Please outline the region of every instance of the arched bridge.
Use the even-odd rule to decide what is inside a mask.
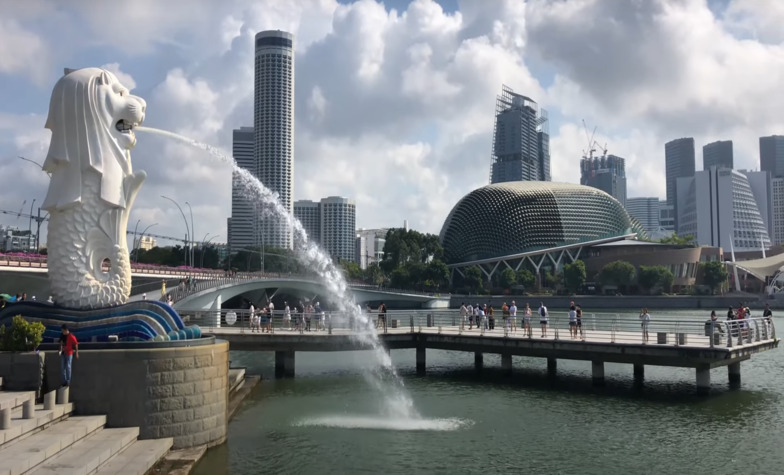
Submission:
[[[219,310],[222,303],[240,295],[273,289],[280,291],[289,291],[307,295],[309,300],[316,298],[329,302],[329,291],[323,283],[303,277],[279,277],[245,278],[226,278],[198,281],[189,287],[179,286],[169,292],[175,301],[174,308],[181,311]],[[419,306],[423,308],[447,308],[449,304],[449,295],[445,296],[379,288],[363,285],[349,285],[354,300],[358,303],[383,301],[394,306]]]

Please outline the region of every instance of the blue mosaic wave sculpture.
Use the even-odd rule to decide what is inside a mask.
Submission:
[[[80,342],[109,342],[109,335],[116,335],[120,341],[163,341],[197,339],[201,337],[201,330],[197,325],[186,326],[177,312],[169,305],[159,301],[143,300],[112,307],[86,310],[62,308],[48,303],[28,301],[7,304],[4,308],[0,309],[0,325],[10,325],[12,317],[20,315],[30,322],[40,321],[46,328],[44,335],[44,344],[59,340],[62,325],[66,324]]]

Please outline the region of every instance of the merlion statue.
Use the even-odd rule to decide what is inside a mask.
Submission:
[[[127,302],[131,287],[131,272],[126,237],[126,231],[130,209],[146,175],[143,171],[133,172],[129,152],[136,142],[133,128],[144,120],[146,104],[144,100],[130,94],[113,73],[99,68],[86,68],[77,70],[66,70],[53,89],[46,126],[52,133],[51,143],[43,167],[52,177],[43,207],[50,214],[48,230],[48,267],[51,291],[56,304],[69,308],[88,309],[119,305]]]

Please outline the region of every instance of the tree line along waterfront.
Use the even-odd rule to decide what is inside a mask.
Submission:
[[[674,275],[668,267],[659,265],[636,267],[627,261],[619,260],[608,263],[592,275],[588,274],[584,260],[577,260],[558,269],[544,264],[539,274],[530,262],[526,261],[516,270],[509,268],[494,273],[489,280],[477,265],[463,269],[462,274],[455,272],[450,283],[450,271],[444,259],[444,250],[437,235],[399,228],[392,228],[387,231],[382,259],[362,269],[356,262],[343,260],[339,263],[346,277],[352,281],[379,286],[430,292],[450,292],[470,294],[515,294],[526,293],[548,295],[619,293],[624,295],[637,294],[669,294],[672,290]],[[209,245],[194,250],[194,261],[198,267],[243,272],[259,272],[308,274],[308,270],[297,260],[293,251],[269,246],[248,248],[222,255],[218,246]],[[696,287],[679,290],[681,294],[707,293],[714,294],[726,288],[728,275],[726,268],[720,261],[699,263]],[[179,245],[168,247],[154,247],[148,250],[136,249],[131,259],[140,263],[174,266],[182,265],[188,251],[185,247]],[[662,240],[662,243],[694,247],[692,237],[675,235]]]

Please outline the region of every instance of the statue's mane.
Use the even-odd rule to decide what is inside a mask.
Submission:
[[[111,72],[98,68],[86,68],[77,70],[65,70],[65,75],[56,83],[51,96],[49,112],[45,127],[51,130],[52,134],[49,150],[43,166],[44,170],[51,173],[51,181],[47,195],[42,207],[50,211],[81,203],[84,177],[86,173],[97,173],[101,178],[100,197],[108,203],[120,207],[126,207],[122,183],[127,170],[126,152],[111,135],[110,129],[114,124],[108,123],[105,99],[99,96],[99,86],[112,84],[118,80]]]

